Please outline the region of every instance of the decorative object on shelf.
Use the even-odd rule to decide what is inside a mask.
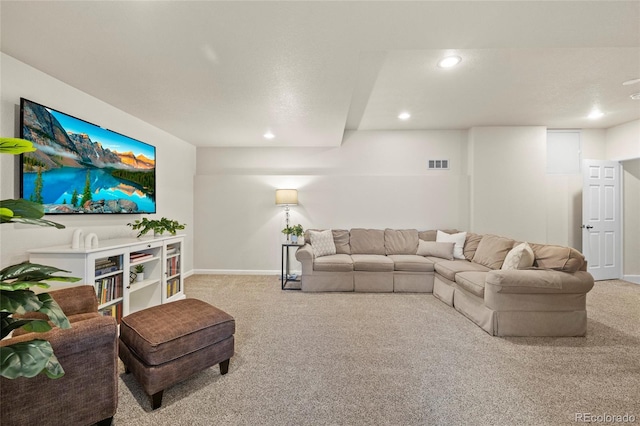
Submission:
[[[80,241],[83,234],[83,231],[80,229],[76,229],[73,234],[71,247],[72,249],[76,249],[80,248]]]
[[[96,234],[95,233],[91,233],[86,236],[85,241],[85,248],[96,248],[99,246],[98,242],[98,238]]]
[[[144,279],[144,272],[145,268],[143,264],[139,264],[134,267],[134,268],[136,275],[136,281],[143,281]]]
[[[286,225],[285,230],[289,229],[290,205],[298,205],[298,193],[296,189],[277,189],[276,192],[275,204],[279,206],[284,206],[285,213],[286,219]],[[287,243],[290,239],[291,232],[287,232],[281,231],[287,235]]]
[[[154,235],[162,235],[165,231],[175,236],[177,230],[181,230],[185,229],[186,224],[181,224],[177,221],[168,219],[164,217],[159,220],[151,220],[144,218],[141,220],[136,220],[132,223],[128,223],[127,225],[132,227],[133,230],[139,230],[137,237],[147,234],[149,231],[153,231]]]
[[[54,275],[59,272],[69,272],[54,267],[24,262],[19,264],[10,266],[0,271],[0,314],[2,322],[1,336],[2,340],[15,329],[22,328],[30,332],[45,332],[52,329],[49,321],[56,326],[62,328],[71,328],[69,321],[60,307],[48,293],[35,294],[29,287],[35,286],[48,289],[49,285],[40,281],[46,280],[64,282],[75,282],[81,279],[74,277],[65,277]],[[43,372],[50,378],[59,378],[64,375],[64,371],[57,359],[49,342],[41,339],[36,339],[29,341],[0,347],[0,376],[10,379],[21,377],[31,378]],[[38,313],[46,315],[49,320],[28,317],[14,318],[12,314],[27,314]]]

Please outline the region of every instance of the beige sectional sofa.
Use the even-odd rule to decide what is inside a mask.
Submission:
[[[296,257],[302,264],[301,284],[303,291],[410,292],[432,293],[436,298],[453,307],[491,335],[502,336],[583,336],[586,332],[586,295],[594,285],[593,277],[587,272],[584,256],[573,248],[541,244],[529,244],[498,236],[469,233],[459,233],[455,230],[435,231],[354,228],[350,230],[307,231],[304,245],[297,250]],[[327,244],[329,234],[333,241]],[[318,251],[320,247],[327,249],[323,252]]]

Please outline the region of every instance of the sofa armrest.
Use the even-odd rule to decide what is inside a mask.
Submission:
[[[296,254],[296,258],[301,264],[302,268],[301,272],[303,277],[308,276],[313,274],[313,270],[314,254],[311,245],[308,243],[297,249]]]
[[[307,261],[311,260],[312,261],[314,257],[313,250],[310,244],[307,243],[297,249],[295,256],[298,261],[301,262]]]
[[[118,397],[118,385],[117,324],[113,317],[97,316],[92,319],[73,323],[71,329],[62,329],[56,328],[46,333],[29,333],[13,338],[2,340],[0,344],[5,345],[35,339],[45,339],[50,342],[57,358],[65,371],[65,375],[59,379],[51,380],[43,374],[28,379],[20,378],[12,380],[0,378],[0,387],[2,391],[2,403],[0,407],[0,424],[39,424],[45,419],[47,424],[92,424],[113,416],[116,412]],[[38,403],[29,405],[25,410],[25,402],[35,395],[39,395]]]
[[[594,283],[594,279],[588,272],[580,271],[570,273],[561,271],[542,269],[528,269],[526,270],[497,270],[491,271],[487,274],[485,284],[485,290],[500,293],[516,293],[529,294],[534,293],[557,294],[584,294],[590,291],[593,287]]]

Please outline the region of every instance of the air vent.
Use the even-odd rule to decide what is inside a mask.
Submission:
[[[449,168],[449,160],[428,160],[428,169],[433,170],[448,170]]]

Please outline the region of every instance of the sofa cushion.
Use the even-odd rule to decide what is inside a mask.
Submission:
[[[437,230],[429,230],[425,231],[421,231],[418,233],[419,239],[426,241],[436,241],[437,235]],[[448,234],[454,234],[458,232],[456,229],[449,229],[445,230],[440,230]]]
[[[515,293],[522,294],[548,293],[571,294],[584,294],[590,291],[593,287],[594,283],[593,276],[585,271],[579,271],[570,273],[554,270],[542,270],[530,269],[528,270],[503,270],[491,271],[486,278],[487,291],[491,291],[499,293]]]
[[[482,237],[472,261],[490,268],[491,269],[500,269],[508,252],[513,248],[515,241],[511,239],[488,234]]]
[[[385,272],[392,272],[394,269],[394,264],[393,260],[386,256],[382,255],[360,254],[351,255],[355,271]]]
[[[394,262],[394,271],[419,272],[434,272],[434,264],[430,261],[423,257],[418,255],[389,255],[388,257]]]
[[[351,251],[349,243],[349,231],[347,230],[333,229],[332,231],[334,243],[336,248],[336,254],[351,254]]]
[[[470,232],[468,232],[465,240],[465,244],[463,250],[464,255],[467,260],[471,261],[474,256],[478,246],[482,238],[483,235]]]
[[[459,259],[464,260],[465,258],[463,252],[464,245],[466,237],[466,232],[462,232],[454,234],[448,234],[442,231],[437,231],[436,242],[453,242],[455,243],[453,255],[455,259]]]
[[[488,271],[469,271],[467,272],[461,272],[455,275],[455,280],[456,284],[463,289],[476,296],[483,299],[484,297],[485,281]]]
[[[336,248],[333,239],[333,235],[331,230],[326,230],[324,231],[310,231],[310,238],[311,244],[315,257],[319,257],[336,254]]]
[[[384,255],[386,254],[385,247],[384,231],[376,229],[369,229],[355,228],[350,230],[350,238],[351,254],[363,254]]]
[[[510,250],[505,258],[501,269],[505,270],[516,269],[526,269],[533,266],[535,258],[533,251],[529,245],[525,242],[517,245]]]
[[[531,244],[531,247],[535,255],[535,265],[540,268],[547,269],[553,269],[568,272],[575,272],[580,270],[584,270],[584,256],[577,250],[573,248],[553,245],[535,244]]]
[[[321,257],[315,259],[313,265],[313,269],[316,271],[341,272],[348,272],[353,271],[353,262],[351,256],[344,254],[335,254]]]
[[[416,254],[420,256],[433,256],[449,260],[453,260],[453,252],[455,243],[451,242],[440,242],[419,240],[417,253]]]
[[[384,234],[385,255],[415,255],[418,247],[418,231],[414,229],[401,230],[385,229]]]
[[[449,261],[444,259],[443,261],[436,263],[434,268],[437,273],[441,275],[445,278],[451,281],[455,281],[455,277],[457,273],[461,272],[472,271],[489,271],[490,269],[482,265],[464,260],[455,260]]]

